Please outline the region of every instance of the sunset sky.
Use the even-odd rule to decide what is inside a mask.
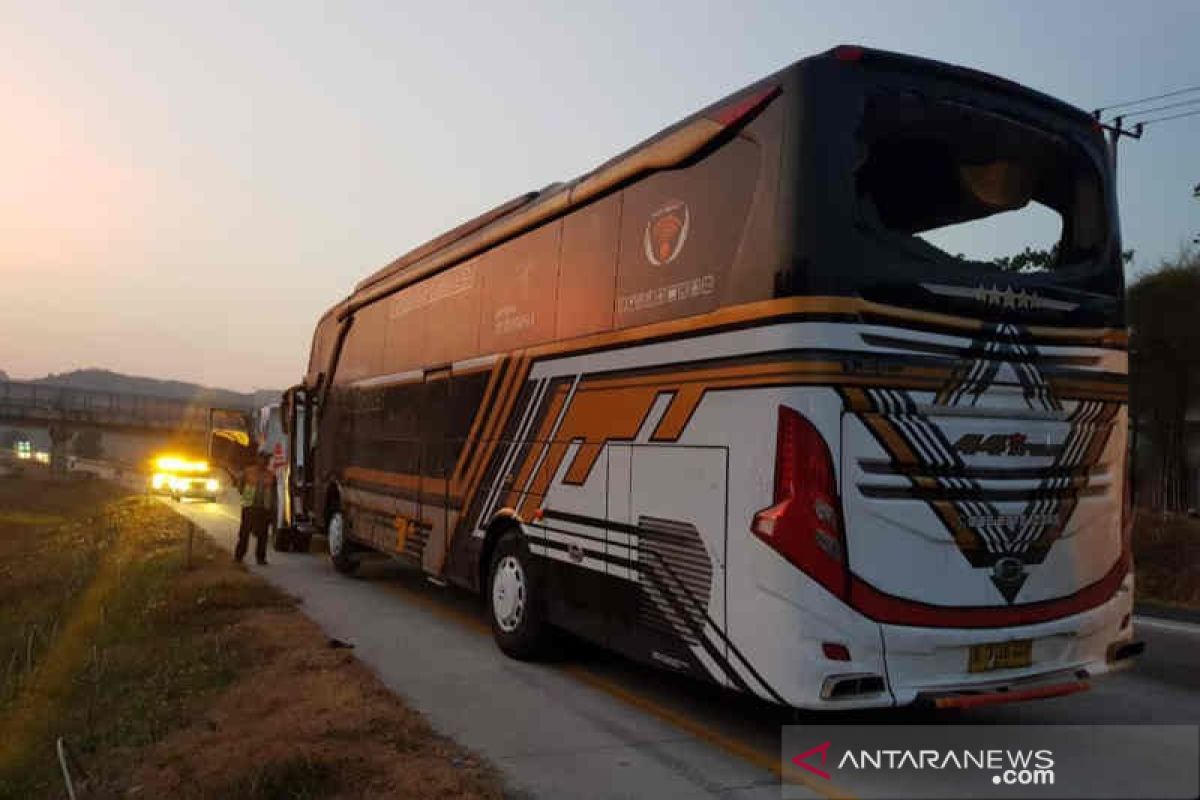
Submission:
[[[706,103],[803,56],[845,41],[915,53],[998,73],[1088,108],[1200,84],[1200,2],[901,2],[347,3],[55,3],[0,0],[0,369],[17,379],[91,366],[236,389],[283,388],[299,379],[316,317],[368,273],[419,243],[515,194],[573,177]],[[1142,141],[1122,143],[1120,185],[1125,246],[1137,249],[1136,272],[1174,254],[1200,230],[1200,202],[1190,196],[1200,177],[1200,116],[1150,127]]]

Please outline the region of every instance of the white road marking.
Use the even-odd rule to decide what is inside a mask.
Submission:
[[[1136,625],[1142,625],[1153,628],[1158,628],[1200,637],[1200,624],[1172,620],[1168,620],[1140,615],[1135,615],[1133,620]]]

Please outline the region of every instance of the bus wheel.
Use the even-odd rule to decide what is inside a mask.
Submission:
[[[327,529],[327,535],[330,557],[335,568],[338,572],[348,575],[352,574],[358,569],[358,560],[351,557],[352,546],[346,534],[346,521],[342,512],[338,510],[331,515]]]
[[[504,534],[495,548],[489,573],[488,600],[493,635],[500,649],[509,656],[521,660],[530,660],[543,653],[548,632],[544,614],[543,585],[532,566],[532,558],[521,536],[515,530]]]

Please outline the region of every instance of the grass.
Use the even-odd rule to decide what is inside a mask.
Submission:
[[[1134,561],[1136,569],[1136,590],[1139,601],[1167,606],[1200,610],[1200,520],[1180,515],[1162,515],[1140,510],[1135,520],[1133,536]]]
[[[0,596],[4,601],[0,656],[8,666],[0,692],[0,797],[56,796],[62,781],[53,746],[56,735],[63,735],[82,761],[117,746],[142,745],[155,741],[186,718],[190,699],[231,683],[240,665],[237,648],[224,642],[219,619],[172,612],[174,584],[186,570],[186,526],[183,520],[150,499],[127,495],[114,486],[57,484],[35,479],[20,479],[29,491],[2,498],[58,509],[56,523],[27,522],[43,512],[6,513],[1,523],[9,568],[0,578]],[[196,561],[214,557],[201,546],[194,555]],[[260,598],[251,595],[244,606],[257,606]]]
[[[329,796],[339,787],[340,777],[337,768],[329,763],[314,760],[306,756],[296,756],[282,761],[269,764],[238,780],[229,786],[227,796],[252,800],[315,800]]]
[[[165,797],[181,800],[234,797],[268,800],[364,797],[499,797],[502,787],[491,768],[434,732],[345,650],[336,650],[295,607],[295,601],[238,566],[206,536],[197,532],[188,548],[188,522],[160,502],[95,481],[55,483],[35,469],[0,477],[0,800],[65,796],[54,743],[62,735],[76,760],[76,785],[92,798]]]

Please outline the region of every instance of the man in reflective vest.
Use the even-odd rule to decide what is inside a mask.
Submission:
[[[275,499],[274,477],[268,466],[269,456],[262,455],[243,472],[241,487],[241,517],[234,557],[238,563],[242,561],[248,548],[249,535],[253,534],[256,540],[255,555],[258,564],[265,565],[269,523],[272,518]]]

